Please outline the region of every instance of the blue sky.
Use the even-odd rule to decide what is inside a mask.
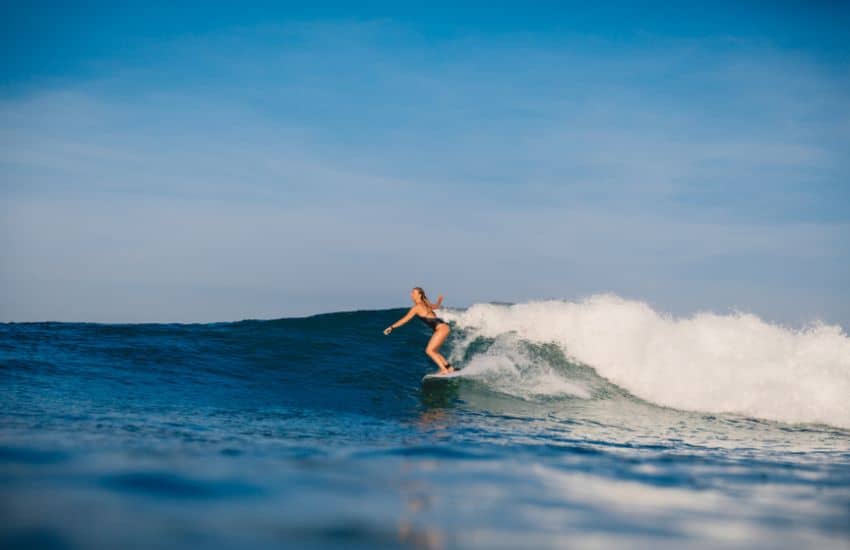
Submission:
[[[266,4],[206,3],[2,3],[4,63],[0,75],[0,320],[204,321],[291,316],[329,311],[403,306],[413,284],[446,295],[448,304],[575,297],[611,291],[675,314],[739,309],[793,325],[820,320],[850,326],[850,8],[841,3],[547,3],[379,3]]]

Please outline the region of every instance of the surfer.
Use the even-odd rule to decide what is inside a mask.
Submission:
[[[440,308],[444,296],[439,295],[436,303],[429,302],[422,287],[414,287],[409,295],[414,304],[405,316],[385,329],[384,334],[389,335],[393,329],[403,325],[416,316],[434,331],[426,347],[425,353],[436,363],[440,370],[439,374],[446,374],[454,371],[454,369],[444,356],[439,353],[439,349],[450,332],[450,327],[445,321],[436,316],[434,310]]]

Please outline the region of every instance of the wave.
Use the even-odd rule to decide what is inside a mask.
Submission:
[[[579,379],[575,372],[570,372],[562,352],[547,353],[538,346],[527,346],[523,341],[510,335],[501,335],[484,352],[473,353],[459,373],[460,377],[480,381],[490,390],[526,400],[535,400],[551,398],[591,398],[594,388],[591,381]],[[477,336],[466,332],[466,340],[454,344],[452,358],[458,357],[461,352],[469,350]]]
[[[820,323],[801,329],[793,329],[766,322],[753,314],[738,313],[730,314],[700,313],[688,318],[678,318],[655,311],[645,303],[608,294],[592,296],[580,301],[535,301],[513,305],[477,304],[465,310],[446,310],[440,315],[459,326],[464,339],[453,353],[458,354],[476,338],[498,338],[501,345],[480,354],[474,354],[467,365],[470,376],[499,378],[501,384],[515,384],[520,395],[567,395],[589,398],[592,388],[559,375],[548,364],[529,371],[527,358],[522,355],[520,342],[557,345],[568,359],[593,368],[601,376],[637,397],[655,404],[685,410],[715,413],[732,413],[791,423],[821,423],[850,429],[850,340],[840,327]]]

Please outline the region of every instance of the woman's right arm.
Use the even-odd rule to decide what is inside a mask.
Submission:
[[[408,313],[399,320],[388,327],[384,330],[384,334],[387,335],[394,329],[407,323],[416,313],[416,305],[408,311]]]

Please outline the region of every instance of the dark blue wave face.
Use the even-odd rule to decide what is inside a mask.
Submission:
[[[325,314],[306,318],[189,325],[165,324],[122,325],[46,323],[0,325],[0,387],[3,409],[0,426],[0,544],[12,547],[81,547],[166,546],[343,548],[560,547],[567,545],[703,547],[800,547],[816,541],[819,547],[842,547],[850,533],[850,439],[848,432],[827,426],[789,425],[735,416],[680,412],[641,401],[584,366],[569,362],[557,345],[471,337],[456,325],[442,351],[460,366],[488,357],[494,369],[423,385],[422,376],[437,369],[423,351],[432,331],[415,320],[385,337],[381,330],[404,314],[405,309]],[[810,503],[805,516],[797,512],[800,498]],[[513,352],[526,358],[519,366]],[[88,527],[98,517],[100,529]]]
[[[414,322],[386,338],[381,330],[403,314],[404,310],[377,313],[371,312],[338,313],[307,318],[196,325],[112,325],[57,323],[3,325],[2,330],[5,373],[9,379],[42,384],[42,394],[85,395],[89,401],[110,403],[119,398],[124,406],[247,409],[260,409],[281,406],[356,412],[383,417],[401,417],[419,408],[419,380],[425,373],[436,369],[423,353],[430,331]]]

